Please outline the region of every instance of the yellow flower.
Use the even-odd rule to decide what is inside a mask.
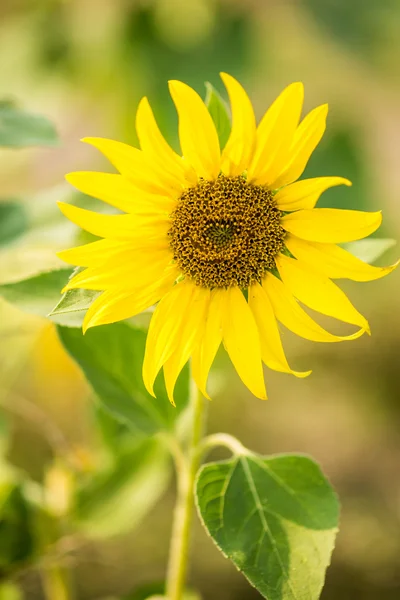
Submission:
[[[84,193],[104,201],[127,214],[103,215],[62,203],[61,210],[72,222],[102,239],[58,254],[66,262],[85,268],[69,281],[65,290],[80,288],[103,291],[86,313],[83,329],[132,317],[158,302],[149,327],[142,375],[148,391],[153,394],[154,380],[162,367],[171,403],[178,374],[191,356],[195,381],[205,396],[208,373],[222,341],[242,381],[257,397],[266,399],[262,362],[272,369],[302,377],[309,374],[292,371],[283,351],[277,320],[298,335],[311,341],[328,342],[355,339],[370,329],[368,323],[331,279],[346,278],[362,282],[380,278],[395,267],[380,268],[366,264],[336,244],[367,237],[381,225],[381,213],[315,208],[321,193],[332,186],[352,184],[344,177],[322,177],[297,181],[325,130],[327,105],[318,106],[300,121],[303,99],[303,85],[299,82],[288,86],[269,108],[257,127],[251,102],[241,85],[229,75],[221,74],[231,102],[232,130],[226,146],[221,150],[215,125],[202,99],[193,89],[178,80],[169,82],[170,92],[178,113],[181,156],[175,153],[161,135],[146,97],[138,107],[136,125],[141,149],[98,137],[82,140],[98,148],[113,164],[120,174],[80,172],[68,174],[68,181]],[[310,308],[358,327],[352,335],[336,336],[323,329],[303,309],[298,301]]]

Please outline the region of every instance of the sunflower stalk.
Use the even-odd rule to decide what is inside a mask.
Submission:
[[[191,421],[190,426],[190,438],[183,460],[175,460],[177,479],[177,496],[173,521],[166,584],[166,593],[168,600],[182,600],[185,587],[189,556],[191,527],[194,505],[194,490],[195,480],[201,457],[199,449],[203,436],[204,430],[205,410],[204,399],[196,385],[192,381],[190,396]]]

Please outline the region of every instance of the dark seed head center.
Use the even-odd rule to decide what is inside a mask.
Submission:
[[[209,288],[237,286],[243,289],[256,282],[260,282],[267,271],[275,268],[275,258],[284,247],[285,232],[281,225],[281,214],[271,193],[266,187],[250,184],[242,177],[228,177],[220,175],[216,181],[202,181],[195,187],[187,189],[181,196],[171,216],[172,223],[168,234],[175,261],[186,276],[190,278],[198,285]]]

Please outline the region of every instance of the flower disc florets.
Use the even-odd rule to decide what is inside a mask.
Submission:
[[[249,184],[243,176],[229,177],[220,175],[216,181],[202,181],[195,187],[187,189],[181,196],[176,207],[171,216],[172,224],[168,234],[175,261],[185,275],[193,280],[195,284],[208,288],[238,286],[243,289],[255,282],[260,282],[267,271],[275,268],[275,258],[284,247],[285,232],[281,225],[281,213],[277,207],[271,192],[263,186]]]

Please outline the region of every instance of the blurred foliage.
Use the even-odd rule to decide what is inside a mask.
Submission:
[[[397,27],[400,27],[400,17],[397,0],[382,0],[378,3],[373,0],[353,0],[349,2],[345,0],[325,0],[321,2],[317,0],[302,0],[328,32],[332,34],[352,49],[364,54],[369,59],[374,56],[379,49],[386,44],[391,27],[390,19],[397,21]]]
[[[8,576],[17,568],[19,564],[24,562],[31,558],[35,548],[33,526],[33,513],[32,509],[24,495],[22,486],[9,482],[0,483],[0,580]]]
[[[0,146],[15,148],[20,148],[30,146],[41,146],[54,145],[58,143],[58,137],[53,125],[49,120],[42,116],[29,114],[19,109],[10,102],[3,100],[0,104]]]
[[[24,207],[21,203],[10,201],[2,201],[0,204],[0,245],[5,245],[11,242],[16,238],[17,238],[26,230],[27,224],[27,219]]]

